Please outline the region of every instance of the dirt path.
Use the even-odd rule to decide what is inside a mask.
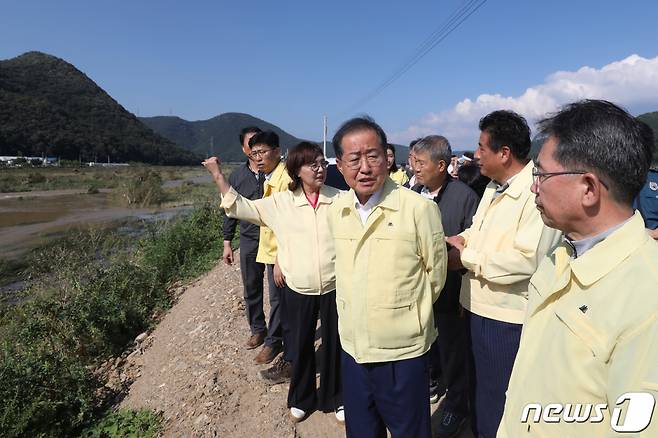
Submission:
[[[258,375],[259,370],[268,367],[257,365],[251,360],[258,350],[249,351],[242,347],[249,333],[243,313],[242,291],[239,267],[218,264],[212,271],[192,284],[145,342],[147,346],[143,355],[132,355],[131,359],[141,365],[140,376],[132,385],[122,405],[131,408],[145,407],[163,412],[166,423],[165,436],[176,437],[186,436],[253,437],[287,438],[292,437],[344,437],[344,428],[336,423],[332,414],[314,413],[309,419],[295,427],[288,418],[286,406],[287,384],[268,386]]]
[[[213,270],[189,286],[178,302],[143,343],[144,354],[131,354],[128,359],[138,369],[137,376],[121,406],[133,408],[147,408],[164,412],[166,437],[199,437],[336,438],[345,436],[344,427],[336,422],[333,414],[314,413],[305,421],[296,425],[289,420],[286,406],[287,384],[269,386],[257,376],[259,370],[268,367],[257,365],[251,360],[258,350],[248,351],[243,346],[248,334],[244,311],[239,265],[228,267],[220,262]],[[439,422],[438,413],[434,412],[433,423]]]

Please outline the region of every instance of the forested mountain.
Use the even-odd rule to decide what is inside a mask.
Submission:
[[[211,154],[218,155],[225,161],[242,161],[244,157],[239,141],[239,134],[242,128],[249,126],[256,126],[263,130],[271,130],[279,134],[282,152],[302,141],[278,127],[258,118],[242,113],[225,113],[210,119],[199,121],[188,121],[175,116],[143,117],[139,119],[156,132],[179,145],[200,155],[206,156]]]
[[[62,59],[39,52],[29,52],[12,59],[0,61],[0,155],[57,156],[63,159],[90,161],[94,160],[119,162],[134,161],[156,164],[185,164],[198,163],[199,157],[155,133],[124,108],[82,72]]]
[[[263,130],[271,130],[279,134],[282,154],[302,140],[288,133],[277,126],[248,114],[238,113],[225,113],[210,119],[199,121],[188,121],[175,116],[143,117],[139,119],[156,132],[180,146],[202,155],[207,156],[212,154],[219,155],[224,161],[240,161],[244,159],[239,140],[239,133],[242,128],[249,126],[256,126]],[[405,163],[408,155],[408,146],[396,145],[396,158],[398,163]],[[335,157],[332,142],[327,140],[327,157]],[[322,146],[321,141],[311,140],[317,142]]]

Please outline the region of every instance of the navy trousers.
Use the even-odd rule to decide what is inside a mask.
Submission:
[[[429,362],[427,353],[417,358],[395,361],[378,363],[358,364],[348,353],[342,351],[343,393],[346,421],[347,438],[387,438],[386,429],[390,430],[392,438],[431,438],[431,431],[429,397]]]
[[[505,395],[509,382],[515,358],[519,347],[522,325],[498,321],[467,312],[470,321],[470,341],[472,354],[473,368],[472,384],[473,410],[472,424],[474,434],[479,438],[495,438],[503,413],[505,402]]]

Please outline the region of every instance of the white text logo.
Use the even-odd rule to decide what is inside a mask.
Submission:
[[[567,404],[551,403],[544,407],[538,403],[531,403],[524,406],[520,421],[526,423],[530,422],[535,423],[542,421],[548,423],[558,423],[562,421],[566,423],[601,423],[604,419],[604,413],[608,408],[606,403],[597,404]],[[655,400],[652,394],[640,392],[628,392],[617,398],[614,409],[612,410],[611,427],[615,432],[639,432],[645,429],[650,423],[655,405]],[[622,423],[622,412],[625,416]]]

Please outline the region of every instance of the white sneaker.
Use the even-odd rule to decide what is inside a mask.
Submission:
[[[343,407],[342,405],[337,408],[336,407],[335,414],[336,419],[339,423],[343,423],[345,422],[345,418],[344,405]]]
[[[292,407],[290,409],[290,414],[293,422],[299,422],[303,420],[306,415],[306,412],[298,408]]]

